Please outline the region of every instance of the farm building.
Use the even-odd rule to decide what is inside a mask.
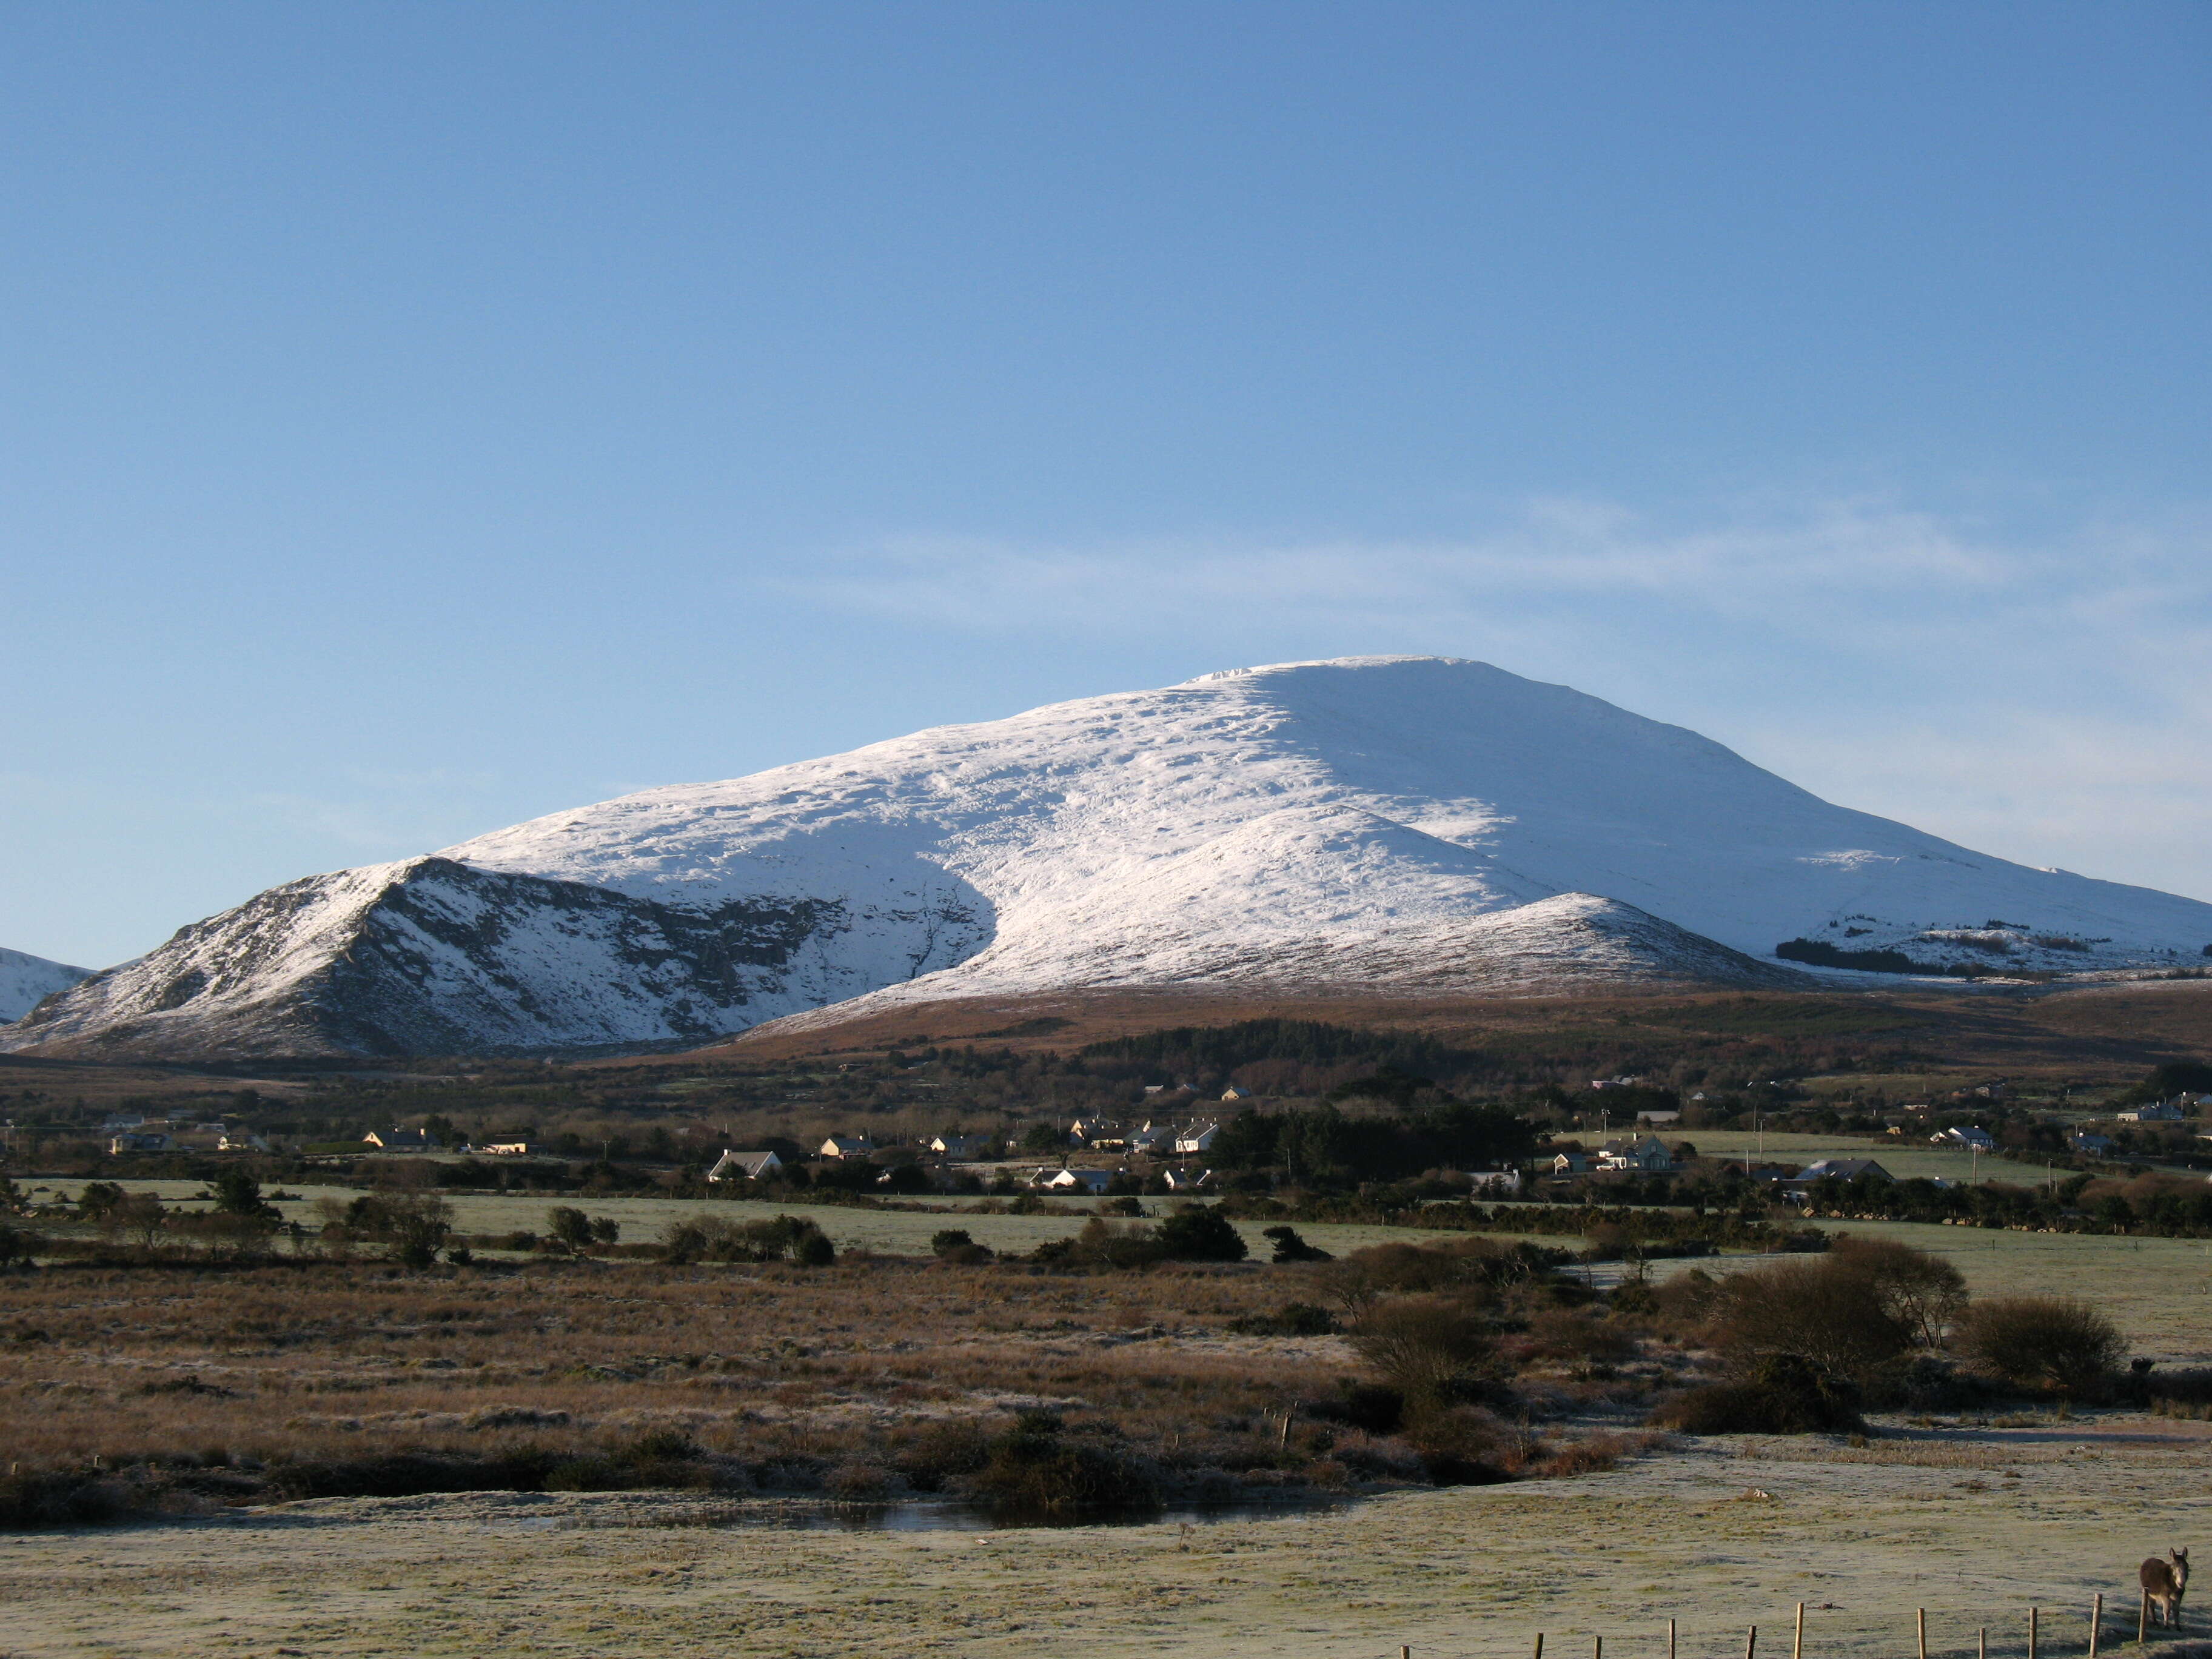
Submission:
[[[2116,1115],[2118,1121],[2126,1122],[2176,1122],[2183,1120],[2185,1113],[2179,1103],[2160,1102],[2120,1111]]]
[[[1655,1136],[1646,1136],[1638,1141],[1616,1140],[1607,1141],[1601,1150],[1595,1166],[1600,1171],[1611,1172],[1625,1171],[1667,1172],[1676,1167],[1673,1155],[1668,1147]]]
[[[1979,1127],[1960,1127],[1940,1131],[1929,1137],[1931,1144],[1958,1146],[1984,1152],[1994,1152],[1996,1144],[1993,1137]]]
[[[1800,1170],[1796,1179],[1800,1182],[1809,1182],[1823,1179],[1831,1179],[1847,1182],[1863,1178],[1890,1182],[1894,1178],[1877,1161],[1867,1158],[1826,1158],[1808,1164]]]
[[[1103,1193],[1115,1173],[1107,1170],[1061,1168],[1058,1170],[1039,1170],[1032,1178],[1030,1184],[1039,1189],[1066,1192],[1081,1191],[1095,1194]]]
[[[751,1151],[726,1150],[705,1177],[710,1182],[758,1179],[783,1167],[782,1161],[774,1151]]]

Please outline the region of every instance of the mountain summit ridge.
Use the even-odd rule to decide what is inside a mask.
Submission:
[[[1085,986],[1265,982],[1451,985],[1492,994],[1540,984],[1675,979],[1729,983],[1810,983],[1770,956],[1799,935],[1868,949],[2009,928],[1959,947],[2070,969],[2165,963],[2212,939],[2212,904],[1995,860],[1893,822],[1828,804],[1696,732],[1469,659],[1374,656],[1220,671],[1169,687],[1063,702],[994,721],[944,726],[725,781],[665,787],[510,826],[406,864],[307,878],[183,932],[156,952],[64,994],[0,1035],[0,1047],[198,1053],[226,1035],[307,1044],[307,1052],[411,1052],[434,1030],[441,1048],[682,1042],[866,996],[902,1000]]]

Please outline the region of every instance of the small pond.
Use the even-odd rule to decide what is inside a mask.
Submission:
[[[731,1524],[840,1531],[981,1531],[1018,1528],[1116,1525],[1204,1525],[1231,1521],[1289,1519],[1338,1512],[1349,1506],[1344,1502],[1238,1504],[1145,1510],[1096,1510],[1061,1515],[1019,1514],[950,1500],[909,1500],[898,1502],[836,1504],[805,1506],[789,1514],[732,1517]]]

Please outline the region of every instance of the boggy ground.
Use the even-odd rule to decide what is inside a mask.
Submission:
[[[27,1474],[101,1470],[112,1492],[185,1504],[501,1486],[666,1486],[866,1498],[947,1490],[981,1473],[1024,1412],[1057,1413],[1069,1448],[1093,1468],[1133,1468],[1170,1500],[1354,1489],[1431,1478],[1428,1455],[1383,1422],[1328,1420],[1316,1412],[1364,1367],[1340,1338],[1250,1329],[1254,1316],[1329,1298],[1325,1269],[1159,1264],[1148,1272],[1055,1274],[1022,1265],[847,1255],[829,1268],[580,1261],[411,1272],[380,1262],[305,1261],[226,1269],[180,1265],[52,1267],[0,1283],[0,1407],[9,1462]],[[1561,1455],[1602,1458],[1609,1427],[1633,1427],[1659,1362],[1601,1380],[1575,1380],[1573,1352],[1524,1354],[1520,1395],[1534,1421],[1482,1453],[1499,1473],[1547,1473]],[[1517,1290],[1540,1322],[1574,1285],[1528,1282]],[[377,1466],[399,1455],[467,1464],[432,1474]],[[9,1498],[49,1521],[79,1514],[15,1489]]]
[[[963,1533],[843,1533],[673,1524],[706,1513],[699,1499],[632,1493],[316,1500],[204,1520],[0,1538],[1,1646],[16,1658],[549,1655],[593,1659],[700,1653],[815,1659],[915,1655],[1284,1656],[1385,1659],[1406,1644],[1419,1659],[1522,1659],[1540,1629],[1550,1653],[1582,1656],[1597,1634],[1615,1659],[1663,1659],[1668,1618],[1680,1620],[1680,1659],[1734,1659],[1756,1622],[1761,1653],[1784,1653],[1795,1602],[1806,1601],[1808,1659],[1911,1656],[1915,1607],[1929,1609],[1930,1654],[1964,1659],[1985,1625],[1993,1655],[2024,1654],[2027,1607],[2044,1608],[2042,1654],[2068,1659],[2083,1652],[2091,1595],[2107,1595],[2106,1650],[2134,1637],[2133,1566],[2152,1549],[2206,1539],[2212,1442],[2204,1425],[2115,1413],[2004,1429],[1899,1425],[1862,1449],[1836,1438],[1722,1437],[1655,1449],[1608,1473],[1540,1483],[1394,1493],[1329,1512],[1208,1524]]]

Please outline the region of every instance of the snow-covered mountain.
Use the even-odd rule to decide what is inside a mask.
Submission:
[[[150,956],[92,980],[0,1035],[0,1047],[139,1053],[401,1053],[698,1039],[860,996],[899,1000],[1085,986],[1266,983],[1466,991],[1665,978],[1742,983],[1807,982],[1771,953],[1790,939],[2077,969],[2194,958],[2212,937],[2212,904],[2015,865],[1819,799],[1697,734],[1474,661],[1376,657],[1231,671],[1163,690],[1084,699],[985,724],[945,727],[726,782],[664,787],[517,825],[414,860],[296,881],[184,931]]]
[[[12,1021],[20,1018],[46,996],[64,989],[90,976],[90,971],[13,950],[0,948],[0,1021]]]

